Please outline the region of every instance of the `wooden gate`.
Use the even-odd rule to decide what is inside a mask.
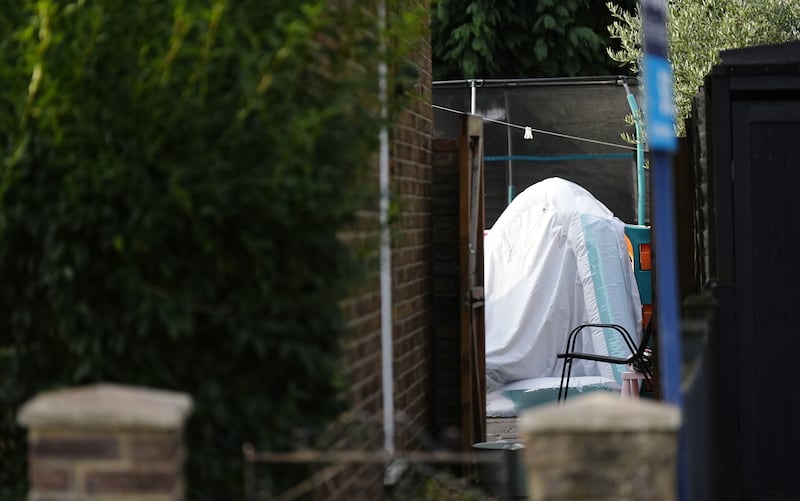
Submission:
[[[733,193],[735,212],[734,231],[737,337],[739,358],[727,362],[738,367],[739,413],[743,494],[746,499],[784,499],[800,497],[800,487],[794,477],[794,466],[800,458],[800,435],[794,430],[800,410],[800,384],[795,371],[799,344],[796,339],[798,298],[797,293],[800,271],[796,263],[800,254],[800,210],[797,204],[797,188],[800,183],[800,150],[796,147],[800,133],[800,102],[763,102],[738,101],[733,103],[733,169],[735,179]]]
[[[461,398],[461,437],[463,450],[470,450],[474,443],[485,441],[486,435],[485,397],[486,393],[485,376],[485,347],[483,255],[484,209],[484,149],[483,120],[477,116],[472,115],[463,117],[460,141],[459,190],[459,232],[460,254],[460,364]]]
[[[711,376],[708,395],[713,403],[710,424],[712,442],[709,446],[713,478],[711,499],[761,500],[800,499],[800,486],[795,478],[795,467],[800,461],[800,435],[795,428],[800,411],[800,384],[795,371],[800,343],[796,334],[800,297],[797,292],[800,281],[800,207],[797,194],[800,183],[800,70],[800,43],[744,48],[722,53],[723,64],[716,66],[707,80],[710,178],[713,182],[713,220],[710,259],[714,295],[719,304],[709,345]]]

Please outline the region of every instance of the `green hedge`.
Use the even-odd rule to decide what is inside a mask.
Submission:
[[[186,391],[194,397],[196,407],[187,431],[189,499],[241,499],[241,443],[247,439],[262,447],[287,447],[293,427],[320,425],[340,410],[342,384],[337,355],[343,322],[337,303],[361,269],[337,236],[376,189],[366,181],[377,135],[375,64],[380,54],[374,18],[358,4],[333,10],[326,1],[37,0],[0,0],[0,319],[0,499],[20,498],[25,485],[25,435],[14,423],[16,408],[39,390],[103,380]]]

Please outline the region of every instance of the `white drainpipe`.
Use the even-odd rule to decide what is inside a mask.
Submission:
[[[384,448],[391,457],[395,452],[394,436],[395,430],[395,421],[393,383],[393,339],[391,253],[391,244],[389,226],[390,183],[389,160],[389,138],[387,125],[383,124],[379,134],[379,179],[380,201],[380,270],[381,318],[382,376]],[[385,61],[381,61],[378,68],[379,84],[379,96],[381,104],[381,116],[384,121],[388,118],[387,101],[387,77],[388,69]],[[378,7],[378,24],[381,38],[386,27],[386,7],[385,0],[380,0]]]

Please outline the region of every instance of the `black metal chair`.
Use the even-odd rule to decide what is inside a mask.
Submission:
[[[609,363],[630,365],[633,369],[641,372],[644,376],[647,385],[653,380],[654,365],[648,346],[652,334],[653,318],[651,318],[645,331],[641,343],[637,347],[627,330],[616,324],[583,324],[576,327],[568,334],[565,352],[557,354],[557,359],[563,359],[562,373],[557,402],[561,402],[563,393],[563,399],[566,400],[567,396],[572,365],[573,360],[578,359]],[[590,353],[575,352],[575,346],[578,335],[582,330],[589,327],[606,328],[613,329],[621,335],[631,353],[629,357],[620,357]]]

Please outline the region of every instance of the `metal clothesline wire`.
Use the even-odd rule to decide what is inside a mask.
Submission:
[[[598,144],[617,148],[636,151],[637,147],[618,144],[576,136],[550,131],[543,130],[502,121],[481,116],[481,118],[486,121],[492,122],[511,127],[522,129],[529,129],[533,132],[541,134]],[[463,115],[468,115],[469,113],[437,105],[432,105],[435,109]]]

